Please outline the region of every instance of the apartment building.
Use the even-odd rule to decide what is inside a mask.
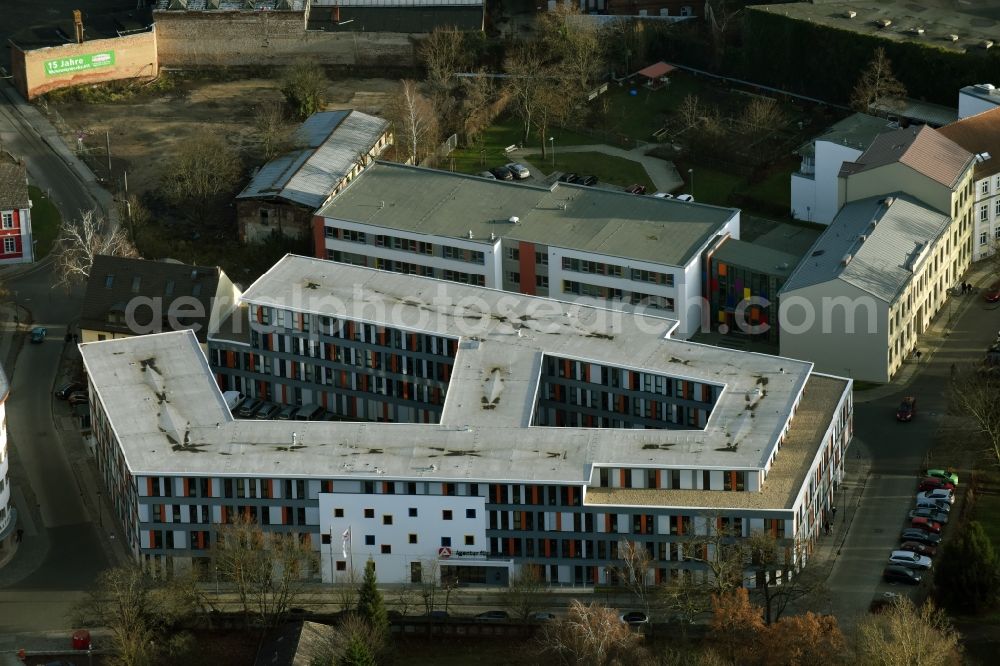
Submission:
[[[6,426],[6,401],[9,395],[10,386],[2,367],[0,367],[0,565],[4,564],[12,554],[16,546],[17,511],[12,501],[10,480],[8,475],[10,464],[8,441]]]
[[[993,84],[986,83],[966,86],[962,87],[959,92],[958,103],[958,119],[961,120],[990,110],[1000,106],[1000,91]]]
[[[253,515],[267,531],[297,534],[318,552],[323,581],[339,580],[371,558],[383,582],[411,582],[445,577],[466,584],[504,584],[518,567],[533,566],[552,584],[606,584],[622,540],[640,542],[654,559],[650,582],[708,575],[700,558],[712,555],[703,539],[721,529],[743,538],[758,530],[769,530],[788,550],[791,568],[808,554],[832,508],[852,430],[851,380],[816,373],[808,362],[671,340],[672,320],[288,255],[247,290],[241,314],[251,332],[241,352],[235,342],[235,323],[211,342],[207,360],[192,333],[184,331],[80,345],[91,387],[98,466],[134,556],[155,570],[208,569],[217,526],[238,513]],[[234,420],[219,391],[239,374],[249,390],[280,384],[305,402],[327,394],[365,403],[388,422]],[[427,406],[434,418],[406,410],[416,389],[425,401],[435,381],[443,391],[442,404]],[[428,377],[434,364],[450,370]]]
[[[366,169],[352,184],[317,212],[314,222],[314,243],[318,258],[526,294],[565,299],[585,299],[606,307],[638,308],[678,320],[675,336],[687,339],[697,331],[709,314],[703,300],[703,254],[721,236],[739,237],[739,210],[655,198],[561,183],[544,186],[490,180],[466,175],[380,162]]]
[[[781,337],[780,354],[814,362],[817,369],[871,382],[889,382],[918,344],[918,338],[947,300],[958,249],[952,242],[952,219],[906,194],[895,193],[885,197],[874,197],[847,203],[785,283],[780,295]]]
[[[995,254],[1000,244],[1000,108],[992,106],[986,110],[941,128],[937,131],[975,156],[972,212],[975,228],[972,233],[973,262]]]
[[[23,263],[30,263],[34,261],[34,240],[31,223],[31,203],[29,195],[26,167],[21,163],[10,160],[0,154],[0,265]]]

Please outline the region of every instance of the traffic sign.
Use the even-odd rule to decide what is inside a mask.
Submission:
[[[452,549],[449,547],[439,547],[438,554],[440,558],[446,559],[450,557],[452,553]]]

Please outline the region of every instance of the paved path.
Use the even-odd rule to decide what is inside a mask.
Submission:
[[[641,164],[659,192],[671,192],[682,187],[684,183],[672,162],[649,156],[645,154],[649,147],[643,147],[627,150],[603,144],[581,145],[561,147],[556,146],[556,156],[562,153],[571,152],[596,152],[637,162]],[[523,160],[523,155],[530,153],[534,154],[540,150],[536,147],[526,149],[519,149],[511,153],[512,159]],[[538,164],[533,165],[537,170]]]

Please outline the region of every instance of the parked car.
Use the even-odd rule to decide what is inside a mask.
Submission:
[[[943,525],[948,524],[949,514],[950,513],[930,508],[917,508],[909,512],[909,518],[925,518]]]
[[[910,527],[903,530],[900,536],[900,541],[910,541],[937,547],[941,540],[941,535],[928,532],[918,528],[914,528]]]
[[[79,391],[85,391],[87,387],[83,382],[72,381],[63,385],[54,392],[54,397],[61,400],[66,400],[72,394]]]
[[[888,561],[889,564],[903,566],[913,569],[926,570],[932,568],[932,562],[930,557],[924,556],[910,551],[900,550],[896,550],[891,553]]]
[[[920,529],[933,533],[940,533],[942,528],[942,524],[923,517],[916,517],[911,519],[911,526]]]
[[[256,411],[257,411],[263,402],[257,398],[249,398],[239,407],[237,415],[242,418],[249,418],[253,417]]]
[[[620,614],[619,618],[622,622],[631,625],[638,625],[647,624],[649,620],[646,614],[640,611],[630,611]]]
[[[903,596],[897,593],[891,592],[885,592],[874,598],[870,604],[869,608],[869,612],[877,614],[882,612],[893,604],[895,603],[895,601]]]
[[[505,165],[508,170],[510,170],[516,179],[521,180],[526,179],[530,177],[530,170],[522,164],[514,162],[516,163],[509,163]]]
[[[918,494],[916,498],[918,501],[922,499],[937,500],[941,500],[946,501],[950,504],[954,504],[955,498],[953,491],[942,489],[936,489],[931,491],[926,491]]]
[[[486,622],[505,621],[509,619],[509,615],[506,611],[500,610],[491,610],[476,615],[475,617],[477,621]]]
[[[432,610],[425,616],[434,620],[444,620],[449,618],[449,614],[447,611],[439,610]]]
[[[46,339],[47,333],[47,329],[43,327],[35,327],[31,329],[31,335],[30,342],[33,344],[38,344],[42,343]]]
[[[559,182],[568,183],[574,183],[578,182],[578,174],[571,172],[567,173],[563,173],[558,179]]]
[[[68,398],[67,401],[69,405],[73,406],[81,404],[87,404],[89,401],[89,394],[85,391],[80,391],[72,393]]]
[[[933,557],[936,553],[936,549],[935,547],[914,541],[905,541],[899,545],[899,550],[905,550],[929,557]]]
[[[488,171],[482,171],[476,174],[476,175],[483,178],[492,180],[496,180],[496,178],[492,172]]]
[[[952,506],[947,499],[943,498],[929,499],[923,498],[916,501],[916,508],[928,508],[944,512],[950,512]]]
[[[591,175],[580,176],[577,182],[583,185],[588,187],[597,185],[599,181],[598,177]]]
[[[908,422],[912,420],[916,414],[916,401],[915,397],[904,397],[896,413],[896,420],[902,422]]]
[[[956,473],[942,469],[929,469],[926,473],[927,477],[939,478],[952,484],[957,487],[959,484],[959,478]]]
[[[530,615],[529,619],[534,622],[546,622],[555,620],[556,618],[555,614],[548,612],[535,612]]]
[[[254,418],[260,420],[273,420],[277,415],[281,409],[280,405],[268,402],[264,402],[255,413]]]
[[[514,179],[513,173],[505,166],[498,166],[490,170],[496,179],[510,181]]]
[[[299,407],[296,405],[284,405],[277,414],[276,417],[279,420],[289,420],[295,418],[295,414]]]
[[[954,484],[937,477],[925,477],[920,482],[917,489],[922,492],[930,491],[938,489],[952,490],[952,492],[955,488]]]
[[[646,192],[646,186],[636,183],[629,186],[624,190],[627,192],[633,194],[640,195],[644,195]]]
[[[674,197],[672,194],[664,192],[654,192],[651,196],[656,198],[665,199],[673,199]]]
[[[693,196],[689,194],[680,194],[675,197],[676,200],[684,202],[694,202],[695,200]]]
[[[245,402],[247,396],[237,391],[227,391],[223,393],[223,397],[231,413],[235,414],[236,410]]]
[[[893,584],[901,583],[915,585],[919,584],[922,576],[915,571],[902,566],[890,565],[883,569],[883,580],[888,583]]]
[[[986,301],[992,303],[1000,301],[1000,279],[990,285],[990,287],[983,291],[983,296]]]

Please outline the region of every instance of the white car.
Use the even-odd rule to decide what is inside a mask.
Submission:
[[[674,198],[672,194],[664,192],[654,192],[651,196],[656,198],[665,199],[672,199]]]
[[[675,197],[676,201],[689,202],[693,202],[695,201],[693,196],[689,194],[680,194]]]
[[[509,163],[505,165],[514,175],[519,180],[530,178],[530,172],[528,168],[519,163]]]
[[[888,562],[889,564],[903,566],[912,569],[920,569],[929,570],[932,566],[932,558],[909,551],[896,550],[891,553]]]
[[[927,491],[920,493],[916,496],[917,501],[923,500],[921,499],[936,501],[944,500],[953,505],[955,501],[955,497],[952,491],[943,489],[935,489],[937,490]]]

